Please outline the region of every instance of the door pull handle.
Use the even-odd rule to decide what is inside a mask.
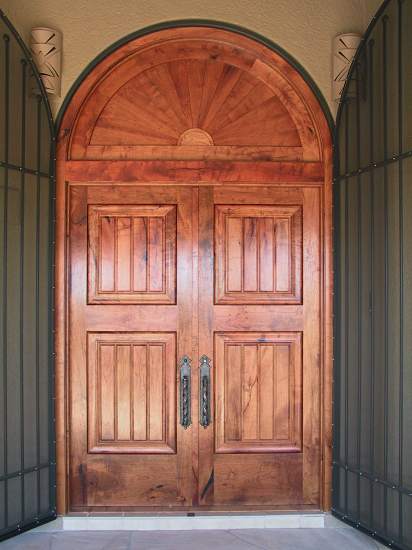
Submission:
[[[184,355],[180,361],[179,366],[180,364],[180,423],[183,428],[187,429],[191,424],[191,359],[186,355]]]
[[[211,402],[210,371],[211,367],[209,358],[204,354],[200,359],[199,395],[199,421],[200,425],[206,428],[211,424],[211,409],[210,400]]]

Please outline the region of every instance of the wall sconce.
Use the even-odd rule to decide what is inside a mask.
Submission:
[[[43,27],[37,27],[31,29],[30,40],[30,48],[33,59],[38,69],[47,94],[59,96],[61,91],[61,65],[62,43],[62,33],[54,29]]]
[[[361,35],[354,33],[345,33],[336,36],[333,41],[333,99],[336,103],[340,101],[342,92],[347,79],[350,67],[359,45],[362,39]]]

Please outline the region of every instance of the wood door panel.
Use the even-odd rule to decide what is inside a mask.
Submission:
[[[271,507],[275,502],[277,506],[293,507],[295,505],[303,504],[302,493],[302,468],[303,462],[301,454],[278,454],[230,455],[220,454],[216,456],[214,467],[214,503],[218,505],[233,505],[240,504],[252,506],[267,505]]]
[[[215,209],[215,299],[217,304],[263,304],[300,303],[302,292],[302,212],[300,206],[238,205],[217,205]]]
[[[163,332],[174,331],[178,320],[178,305],[133,305],[132,304],[110,304],[110,329],[114,332],[120,332],[127,326],[128,331],[157,332]],[[89,308],[85,308],[85,316],[87,321],[87,325],[90,331],[107,331],[106,305],[97,304]]]
[[[217,332],[227,330],[228,326],[234,331],[247,331],[252,327],[258,331],[301,331],[303,328],[303,314],[301,306],[281,305],[267,305],[263,308],[258,305],[234,305],[220,305],[215,311],[214,320],[215,322],[214,327]]]
[[[302,448],[301,420],[302,412],[302,364],[301,333],[256,333],[247,332],[215,334],[216,357],[215,368],[216,424],[215,428],[216,442],[216,453],[299,452]]]
[[[99,206],[91,205],[88,210],[89,251],[88,299],[90,304],[109,303],[127,303],[131,304],[148,303],[175,303],[176,293],[176,207],[156,205],[136,206]]]
[[[83,474],[85,483],[87,487],[87,507],[95,506],[104,509],[107,505],[111,508],[131,506],[137,506],[155,508],[161,506],[180,506],[184,501],[179,491],[176,481],[178,469],[176,455],[171,456],[153,455],[139,456],[138,462],[133,455],[112,455],[112,461],[109,466],[107,460],[94,455],[85,468]]]
[[[176,453],[176,397],[175,393],[176,367],[176,356],[175,335],[162,333],[88,333],[88,453]]]

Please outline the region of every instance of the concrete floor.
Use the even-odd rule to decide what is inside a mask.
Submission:
[[[2,550],[154,550],[281,550],[374,550],[384,547],[369,537],[349,527],[341,525],[319,529],[268,529],[185,531],[83,531],[28,532],[0,544]]]

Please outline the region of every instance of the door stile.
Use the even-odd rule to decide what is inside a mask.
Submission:
[[[192,377],[194,372],[193,351],[193,322],[192,313],[194,304],[192,291],[194,278],[194,264],[192,251],[193,243],[196,238],[196,233],[194,229],[192,213],[193,205],[193,192],[191,188],[177,187],[178,206],[177,211],[177,289],[178,321],[176,368],[176,380],[177,388],[176,395],[179,396],[179,389],[180,378],[178,365],[184,354],[192,358]],[[193,443],[192,437],[193,419],[193,405],[192,407],[192,426],[185,429],[178,423],[177,430],[177,448],[178,452],[177,471],[177,487],[181,500],[181,506],[192,506],[195,490],[195,478],[192,466],[193,459],[192,455]],[[176,401],[176,413],[179,420],[179,397]]]
[[[84,314],[84,305],[87,293],[87,270],[86,263],[82,260],[87,244],[87,187],[69,186],[68,201],[69,220],[68,231],[70,239],[68,250],[68,260],[71,267],[68,274],[68,291],[70,298],[68,312],[68,341],[80,343],[76,345],[70,345],[68,351],[68,359],[70,366],[68,377],[69,396],[68,401],[69,432],[71,435],[69,465],[70,501],[69,506],[87,506],[87,466],[84,462],[83,458],[87,452],[87,427],[83,420],[87,415],[87,380],[85,366],[87,362],[87,352],[85,342],[85,336],[87,329]]]
[[[199,503],[198,492],[199,466],[199,403],[198,397],[199,375],[199,336],[200,332],[199,319],[199,189],[198,186],[191,188],[191,193],[192,247],[192,337],[191,348],[192,368],[192,383],[191,387],[192,393],[191,397],[192,405],[192,423],[190,430],[192,437],[192,456],[191,473],[193,477],[192,492],[192,506],[196,507]]]
[[[199,426],[199,459],[200,463],[198,488],[199,496],[199,504],[205,506],[214,504],[214,455],[215,405],[214,401],[215,389],[213,327],[214,275],[214,208],[213,204],[214,186],[199,188],[199,317],[199,356],[206,355],[211,361],[210,378],[210,400],[211,424],[206,428]]]
[[[304,326],[303,349],[304,381],[302,390],[303,406],[303,449],[304,453],[303,468],[303,497],[307,503],[319,505],[321,489],[320,484],[321,450],[320,452],[321,384],[322,361],[321,348],[321,282],[322,251],[321,246],[321,214],[320,189],[303,189],[304,199],[303,234],[304,235],[303,262],[305,268],[303,286],[303,312]]]

